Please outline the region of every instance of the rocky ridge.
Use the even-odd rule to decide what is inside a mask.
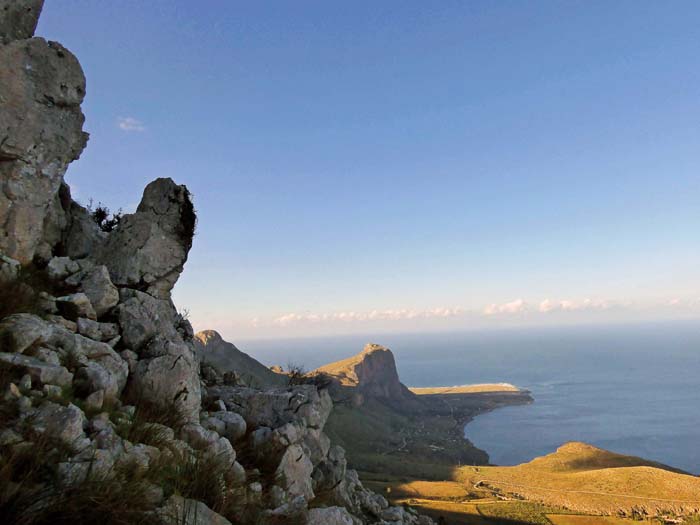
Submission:
[[[288,384],[288,379],[285,375],[276,373],[239,349],[233,344],[224,340],[219,333],[213,330],[203,330],[195,334],[194,339],[195,349],[205,367],[210,364],[223,371],[228,371],[236,376],[236,382],[259,387],[280,386]]]
[[[73,201],[64,177],[68,164],[79,157],[88,139],[80,106],[85,94],[85,79],[78,60],[60,44],[32,36],[43,4],[42,0],[0,0],[0,285],[4,291],[0,339],[0,521],[27,524],[68,522],[226,524],[247,523],[427,525],[433,522],[406,507],[391,507],[383,497],[364,488],[355,471],[348,467],[343,449],[332,444],[323,429],[333,405],[329,392],[314,385],[279,386],[261,389],[243,385],[212,367],[201,367],[190,323],[178,313],[170,297],[192,245],[196,217],[189,190],[164,177],[148,184],[136,212],[125,216],[113,232],[103,232],[84,207]]]

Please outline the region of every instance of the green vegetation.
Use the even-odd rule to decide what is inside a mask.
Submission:
[[[512,501],[487,504],[482,504],[477,506],[479,513],[485,517],[495,521],[501,520],[534,525],[551,525],[551,521],[547,518],[547,514],[557,512],[561,513],[561,509],[554,509],[538,503],[526,502],[518,502]]]
[[[123,215],[121,209],[114,213],[113,213],[105,206],[100,202],[93,209],[93,202],[91,198],[86,208],[92,219],[100,228],[104,232],[110,232],[117,228],[121,222]]]

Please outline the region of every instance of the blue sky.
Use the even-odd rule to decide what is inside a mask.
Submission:
[[[581,323],[699,316],[700,312],[700,206],[700,5],[696,2],[452,2],[289,2],[47,0],[37,34],[63,43],[79,57],[89,82],[84,111],[91,140],[81,159],[70,167],[67,177],[75,197],[133,211],[148,180],[167,175],[192,189],[199,215],[198,235],[174,297],[178,306],[189,310],[196,329],[217,328],[230,339],[375,331],[443,330],[516,324]]]

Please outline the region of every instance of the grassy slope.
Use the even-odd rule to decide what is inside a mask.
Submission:
[[[688,475],[657,463],[631,456],[626,456],[606,451],[581,443],[568,443],[554,453],[514,467],[500,467],[460,468],[455,478],[470,487],[480,482],[484,487],[493,489],[495,493],[518,495],[532,501],[539,501],[581,512],[605,514],[614,514],[622,509],[629,514],[632,508],[642,509],[651,515],[667,512],[672,514],[692,512],[700,506],[700,478]]]

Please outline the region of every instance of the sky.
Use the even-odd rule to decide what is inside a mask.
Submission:
[[[47,0],[36,35],[59,41],[78,56],[87,76],[87,95],[83,105],[90,141],[82,157],[71,165],[66,176],[76,200],[102,202],[114,210],[134,211],[146,183],[157,177],[169,177],[191,188],[199,218],[193,249],[173,295],[177,307],[188,312],[196,329],[216,329],[230,340],[372,332],[444,331],[524,325],[576,324],[700,317],[700,3],[692,1],[468,1],[283,1]]]

